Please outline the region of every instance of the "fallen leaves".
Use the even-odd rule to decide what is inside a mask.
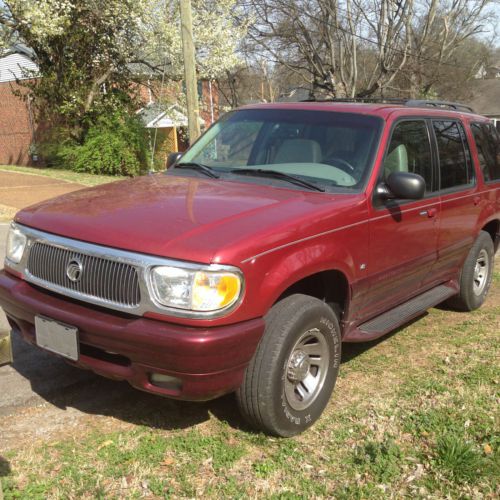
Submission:
[[[106,440],[98,446],[97,450],[100,451],[100,450],[113,444],[113,441],[111,440]]]
[[[493,454],[493,450],[490,444],[487,443],[483,445],[483,450],[486,455],[491,455]]]

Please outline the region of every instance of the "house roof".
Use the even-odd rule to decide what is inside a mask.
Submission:
[[[495,78],[491,79],[477,80],[472,81],[472,97],[469,102],[474,111],[480,114],[488,116],[500,116],[500,78]]]
[[[166,106],[159,103],[151,103],[138,111],[137,114],[140,118],[146,128],[158,128],[181,127],[188,127],[188,121],[186,112],[177,105]],[[205,123],[200,118],[200,124]]]
[[[37,65],[34,61],[35,53],[23,44],[15,44],[0,53],[0,83],[32,78],[37,75],[39,69]]]
[[[10,46],[0,51],[0,57],[4,57],[11,54],[21,54],[27,57],[32,60],[34,60],[36,56],[35,52],[31,49],[25,45],[21,43],[15,43]]]

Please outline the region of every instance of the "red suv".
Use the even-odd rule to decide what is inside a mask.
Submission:
[[[0,274],[0,302],[14,331],[33,344],[67,358],[69,362],[108,377],[127,380],[136,388],[177,399],[206,400],[235,390],[242,413],[258,429],[285,437],[300,433],[318,419],[330,398],[340,365],[342,343],[374,340],[442,302],[467,312],[480,306],[488,294],[500,229],[500,138],[491,121],[457,104],[413,101],[401,104],[318,102],[256,105],[228,113],[207,132],[165,172],[75,192],[20,211],[9,233],[5,269]]]

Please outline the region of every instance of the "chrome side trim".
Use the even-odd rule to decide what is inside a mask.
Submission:
[[[26,235],[28,241],[22,259],[18,265],[6,258],[5,266],[23,275],[24,279],[28,282],[50,291],[85,302],[142,317],[145,313],[153,312],[174,317],[197,319],[211,319],[225,316],[238,307],[242,300],[245,290],[245,283],[242,271],[238,268],[233,266],[216,264],[202,264],[152,256],[89,243],[51,234],[30,228],[17,223],[12,223],[11,227],[16,228]],[[31,249],[36,242],[44,243],[65,250],[129,265],[135,268],[139,277],[140,303],[136,306],[127,306],[83,294],[40,279],[30,273],[28,269],[28,262]],[[150,272],[152,268],[157,266],[168,266],[177,267],[188,270],[207,271],[225,271],[235,273],[240,277],[241,283],[240,295],[237,301],[226,308],[215,311],[206,311],[200,312],[164,306],[155,300],[150,280]]]

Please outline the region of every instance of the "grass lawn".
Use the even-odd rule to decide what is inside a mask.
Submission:
[[[39,168],[19,166],[4,165],[0,165],[0,171],[15,172],[36,175],[43,176],[80,184],[87,186],[93,186],[122,179],[126,177],[99,175],[75,172],[71,170],[50,168]]]
[[[314,427],[301,436],[291,439],[276,439],[249,431],[238,417],[231,398],[225,398],[225,417],[212,413],[200,423],[174,426],[164,425],[172,416],[129,405],[135,424],[111,417],[98,421],[90,415],[85,424],[63,432],[57,440],[25,443],[4,456],[10,465],[3,478],[5,498],[136,498],[248,497],[299,498],[329,497],[338,499],[435,498],[499,498],[499,394],[500,266],[497,262],[493,286],[486,305],[480,310],[466,314],[437,309],[381,341],[367,345],[348,345],[344,347],[344,360],[335,392],[325,414]],[[193,404],[175,403],[179,422],[192,411]]]

